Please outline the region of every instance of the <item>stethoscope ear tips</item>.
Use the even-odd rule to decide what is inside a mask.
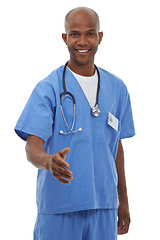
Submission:
[[[71,133],[71,132],[74,133],[82,131],[82,128],[80,128],[76,131],[71,131],[67,133],[66,133],[61,130],[60,131],[59,133],[62,134],[67,135]]]

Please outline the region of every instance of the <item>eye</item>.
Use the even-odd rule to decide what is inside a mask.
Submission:
[[[71,33],[70,36],[75,37],[79,36],[78,35],[77,33]]]
[[[93,32],[89,32],[88,35],[88,36],[92,36],[90,37],[94,36],[94,33]]]

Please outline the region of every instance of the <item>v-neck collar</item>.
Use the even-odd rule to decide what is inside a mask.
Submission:
[[[76,89],[77,91],[80,95],[79,97],[83,97],[80,99],[85,99],[85,102],[87,102],[87,104],[90,108],[91,110],[92,108],[82,88],[78,81],[70,69],[67,66],[66,71],[66,82],[65,80],[66,85],[66,89],[69,89],[66,91],[71,91],[75,98],[76,98],[74,92],[76,93]],[[67,86],[67,82],[68,80],[68,84]],[[100,90],[99,93],[100,95]],[[101,82],[100,83],[101,85]],[[72,90],[69,90],[70,89]],[[96,102],[95,103],[96,105]]]

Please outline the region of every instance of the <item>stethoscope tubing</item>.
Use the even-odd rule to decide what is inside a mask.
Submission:
[[[66,89],[65,79],[65,75],[66,69],[68,62],[66,62],[65,66],[64,66],[62,79],[63,81],[63,90],[64,90],[60,95],[60,105],[63,118],[64,121],[66,125],[69,130],[70,131],[66,133],[61,130],[60,129],[60,134],[68,135],[68,134],[72,133],[76,133],[83,130],[81,129],[83,128],[79,128],[77,131],[73,131],[74,126],[75,122],[75,99],[74,95],[70,92],[69,93]],[[63,95],[68,95],[72,98],[73,104],[73,119],[71,129],[67,123],[64,113],[62,103],[62,97],[64,96],[63,100],[66,96]],[[97,69],[98,79],[97,90],[96,101],[96,105],[92,108],[92,112],[95,117],[97,117],[100,113],[101,112],[99,107],[98,106],[98,101],[100,86],[100,74],[98,69],[96,65],[95,64],[96,71]]]
[[[66,88],[65,79],[65,74],[67,65],[69,61],[67,62],[66,63],[64,67],[63,74],[63,85],[64,93],[63,91],[60,95],[60,100],[61,98],[64,94],[69,94],[73,99],[73,100],[75,104],[75,99],[72,93],[68,92],[67,92]],[[97,93],[96,96],[96,106],[98,106],[98,101],[100,86],[100,74],[97,66],[95,65],[94,65],[97,71],[98,77]]]
[[[75,99],[72,93],[67,91],[65,91],[61,93],[60,96],[60,103],[62,106],[62,96],[67,94],[70,95],[73,101],[73,104],[75,104]]]

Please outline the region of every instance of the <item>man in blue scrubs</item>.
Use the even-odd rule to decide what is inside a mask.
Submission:
[[[75,119],[73,131],[80,129],[76,132],[68,131],[66,124],[71,128],[74,115],[72,99],[68,96],[63,98],[63,114],[60,104],[60,94],[64,91],[62,78],[64,65],[55,70],[47,77],[38,83],[31,95],[19,119],[15,128],[16,133],[23,139],[27,141],[26,146],[27,159],[38,168],[37,189],[37,204],[38,212],[34,232],[34,240],[106,240],[117,240],[117,225],[119,234],[124,234],[128,232],[130,221],[127,192],[124,168],[124,157],[121,139],[131,137],[135,134],[129,94],[125,85],[121,80],[112,74],[98,67],[100,75],[100,86],[98,104],[101,112],[97,118],[92,114],[91,105],[96,102],[96,98],[98,79],[97,71],[94,64],[94,58],[97,51],[98,47],[102,40],[103,34],[100,30],[98,15],[92,10],[88,8],[75,8],[66,15],[65,22],[65,27],[66,33],[62,33],[62,37],[68,48],[70,55],[65,74],[65,80],[67,91],[74,95],[76,104],[75,115]],[[118,225],[117,222],[117,212],[118,214]]]

